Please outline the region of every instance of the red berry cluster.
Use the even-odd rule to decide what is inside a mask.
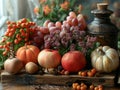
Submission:
[[[16,51],[19,47],[24,45],[25,44],[30,44],[29,39],[30,34],[34,31],[32,27],[35,26],[35,22],[32,22],[25,18],[22,19],[16,22],[11,21],[7,21],[6,23],[7,25],[7,29],[4,35],[3,36],[3,37],[0,43],[0,48],[4,50],[3,55],[7,56],[6,55],[11,51],[9,50],[13,50]]]

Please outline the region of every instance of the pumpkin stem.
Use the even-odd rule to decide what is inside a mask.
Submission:
[[[106,53],[101,49],[97,49],[97,51],[99,54],[100,55],[104,55]]]
[[[26,49],[28,49],[27,44],[25,44]]]

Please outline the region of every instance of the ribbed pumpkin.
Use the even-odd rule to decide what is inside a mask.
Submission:
[[[31,45],[26,45],[24,46],[19,48],[16,53],[16,57],[20,60],[25,64],[28,62],[32,62],[37,63],[37,58],[40,51],[38,47]]]
[[[119,65],[119,57],[118,52],[114,49],[108,46],[101,46],[99,47],[92,52],[91,55],[91,59],[92,65],[95,69],[96,68],[97,71],[104,72],[113,72],[111,71],[116,70]]]

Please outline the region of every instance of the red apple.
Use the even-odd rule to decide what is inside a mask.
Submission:
[[[61,62],[63,68],[68,71],[71,72],[77,72],[85,67],[86,63],[86,61],[85,57],[83,53],[79,51],[71,51],[67,52],[67,53],[63,55]]]
[[[60,64],[61,60],[61,56],[57,50],[47,49],[45,49],[41,51],[38,56],[38,62],[42,67],[47,68],[54,68],[58,66]]]

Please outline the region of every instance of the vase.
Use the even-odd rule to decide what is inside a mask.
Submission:
[[[118,46],[117,42],[118,44],[118,31],[119,31],[117,27],[112,23],[110,19],[110,16],[113,12],[112,11],[108,9],[108,3],[98,3],[97,5],[97,9],[90,12],[94,14],[94,20],[89,24],[88,25],[88,34],[93,35],[91,36],[95,36],[97,37],[97,41],[101,43],[100,44],[101,46],[105,46],[106,45],[111,47],[112,48],[116,49],[118,48],[117,44]]]

